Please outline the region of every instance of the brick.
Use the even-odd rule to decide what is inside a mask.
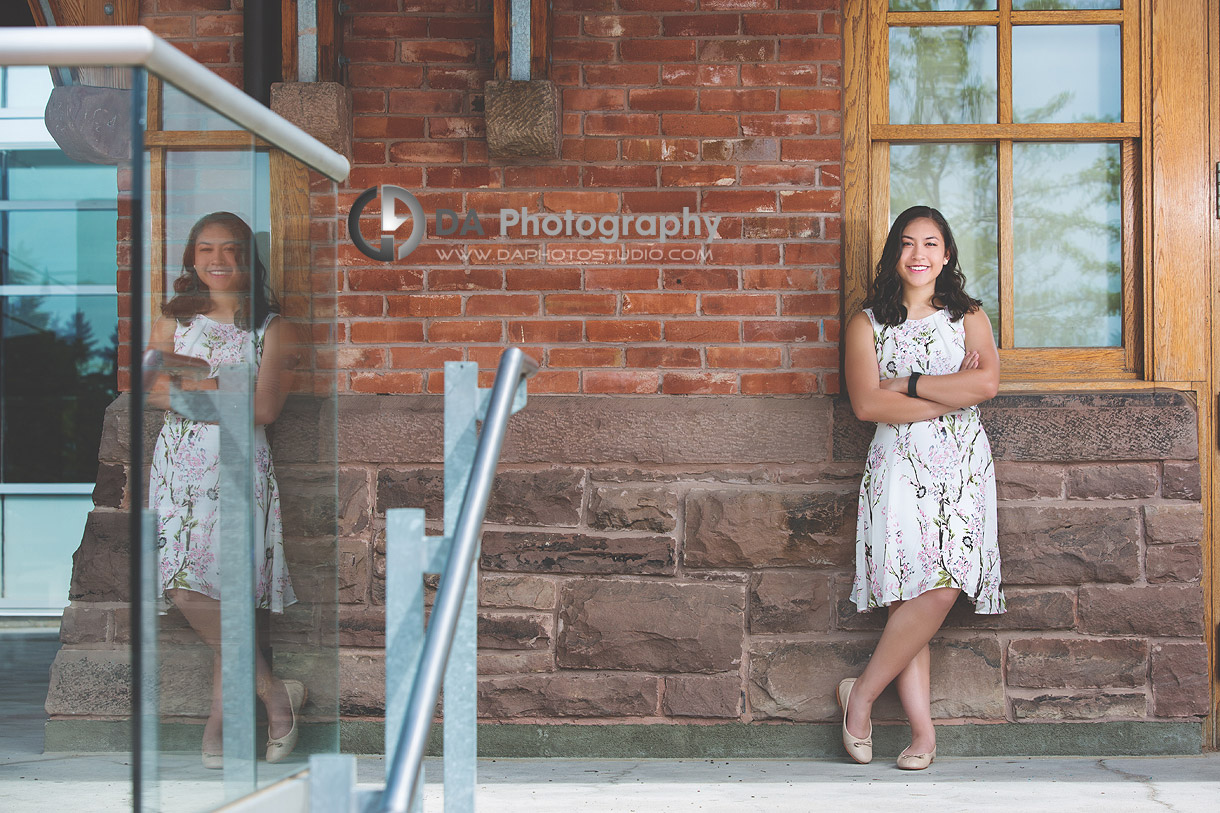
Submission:
[[[718,368],[745,369],[778,367],[781,363],[781,349],[776,347],[738,346],[736,347],[708,347],[707,352],[708,367]]]
[[[599,536],[581,533],[514,532],[489,530],[483,533],[480,565],[484,570],[540,573],[673,575],[676,567],[675,541],[670,537],[656,535],[636,536]]]
[[[497,342],[503,340],[502,322],[489,320],[438,320],[430,323],[428,327],[428,341],[433,342]]]
[[[398,163],[417,163],[421,164],[444,163],[456,163],[464,160],[462,143],[449,143],[433,141],[400,141],[390,145],[390,161]]]
[[[619,155],[618,148],[619,143],[617,139],[603,139],[587,138],[583,137],[576,139],[563,139],[561,143],[561,157],[565,160],[587,162],[617,161]]]
[[[635,88],[630,90],[628,94],[628,104],[634,110],[665,111],[680,111],[685,112],[694,111],[698,104],[698,91],[688,88],[674,88]]]
[[[694,41],[657,40],[625,40],[618,44],[622,62],[651,62],[666,63],[691,62],[695,60],[696,46]]]
[[[563,371],[541,370],[530,380],[530,393],[535,394],[569,394],[579,392],[580,373],[575,371]]]
[[[635,85],[642,86],[651,86],[657,84],[658,70],[656,66],[646,65],[630,65],[614,64],[596,65],[590,64],[583,67],[586,86],[593,87],[604,85],[618,87]]]
[[[605,135],[641,136],[656,135],[659,131],[659,117],[653,114],[635,113],[591,113],[584,115],[584,132],[589,135]]]
[[[1003,500],[1014,500],[1044,498],[1058,499],[1063,496],[1065,475],[1063,467],[1054,464],[1024,463],[996,460],[995,467],[997,486],[997,498]]]
[[[856,492],[796,492],[756,489],[749,491],[695,489],[687,495],[683,564],[693,568],[742,567],[853,567],[855,546],[853,530],[856,502]]]
[[[1152,644],[1151,653],[1151,678],[1153,699],[1152,704],[1155,716],[1169,718],[1207,715],[1211,710],[1208,680],[1207,647],[1203,642],[1165,642]]]
[[[789,349],[789,358],[793,367],[804,368],[837,368],[839,361],[839,347],[794,347]]]
[[[775,60],[777,50],[775,41],[768,39],[739,39],[735,40],[707,40],[701,42],[698,52],[698,61],[715,64],[737,62],[751,64]]]
[[[1106,718],[1142,718],[1147,716],[1147,698],[1143,692],[1124,693],[1108,692],[1083,692],[1064,695],[1054,694],[1040,694],[1034,697],[1012,697],[1013,716],[1018,720],[1096,720]]]
[[[583,391],[592,394],[652,394],[658,391],[660,377],[656,373],[625,370],[590,370],[583,373],[582,379]]]
[[[793,289],[806,290],[817,288],[817,273],[811,269],[786,267],[768,268],[744,269],[743,274],[743,288],[747,290],[789,290]]]
[[[818,392],[818,377],[814,374],[791,372],[777,372],[775,373],[743,373],[740,382],[741,392],[746,395],[799,394],[810,394]]]
[[[1159,483],[1157,463],[1134,463],[1107,465],[1093,463],[1085,466],[1070,467],[1067,472],[1067,499],[1126,499],[1147,498],[1155,496]]]
[[[1030,638],[1009,640],[1005,681],[1008,686],[1035,688],[1138,688],[1145,684],[1148,665],[1147,643],[1139,639]]]
[[[1104,635],[1136,635],[1197,637],[1203,634],[1203,594],[1200,585],[1161,584],[1144,586],[1105,586],[1085,585],[1080,588],[1079,607],[1080,622],[1078,626],[1081,632]]]
[[[431,295],[417,294],[406,296],[392,296],[386,297],[388,308],[388,315],[394,317],[418,317],[455,316],[461,313],[461,297],[457,295]]]
[[[479,268],[433,268],[428,271],[428,289],[432,291],[459,290],[465,291],[476,290],[497,290],[503,287],[502,273],[498,270]]]
[[[551,614],[490,612],[479,612],[477,620],[477,645],[480,650],[547,650],[551,644],[553,623]]]
[[[650,717],[656,714],[659,701],[659,681],[653,676],[615,673],[558,673],[551,675],[522,674],[505,677],[484,677],[478,679],[478,715],[483,718],[502,720],[518,718],[579,718]]]
[[[626,315],[631,314],[694,314],[696,310],[697,299],[695,294],[635,293],[624,293],[623,298],[622,313]]]
[[[672,346],[642,347],[629,347],[626,351],[626,362],[628,367],[655,368],[696,368],[701,366],[701,357],[698,349],[691,347],[680,347]]]
[[[804,294],[796,295],[786,294],[781,296],[781,311],[784,316],[818,316],[837,315],[839,311],[839,294]]]
[[[744,586],[702,583],[676,584],[653,581],[625,581],[602,579],[587,579],[569,583],[561,589],[560,633],[557,645],[557,665],[570,668],[697,673],[719,672],[737,668],[741,661],[745,596]]]
[[[480,606],[487,607],[550,610],[556,606],[556,586],[554,581],[546,578],[526,575],[488,573],[480,575],[479,600]]]
[[[1197,501],[1201,499],[1200,467],[1197,461],[1165,461],[1162,465],[1163,471],[1162,496],[1166,499],[1177,499]]]
[[[742,702],[741,678],[737,671],[716,675],[667,675],[663,679],[662,713],[672,717],[709,718],[739,718]]]
[[[776,299],[775,295],[755,294],[716,294],[708,293],[702,295],[701,310],[705,315],[774,315],[776,311]]]
[[[446,361],[463,361],[463,350],[458,347],[396,347],[391,350],[391,366],[395,368],[419,368],[442,369]]]
[[[711,86],[733,86],[738,84],[738,66],[729,64],[713,65],[666,65],[661,68],[661,84],[666,85],[692,85],[700,88]]]
[[[959,628],[980,629],[1022,629],[1042,631],[1059,629],[1070,630],[1075,626],[1075,604],[1076,592],[1074,588],[1024,588],[1005,585],[1006,612],[1001,614],[975,614],[973,603],[965,596],[960,596],[941,627],[948,629]],[[849,609],[854,613],[854,602]]]
[[[703,190],[701,198],[701,210],[705,212],[776,212],[776,193],[772,191],[736,190]]]
[[[787,263],[802,265],[837,265],[840,260],[839,245],[827,243],[804,242],[803,243],[789,244],[785,246],[785,259]]]
[[[735,184],[737,179],[736,168],[731,166],[702,165],[698,166],[675,166],[662,168],[661,179],[662,185],[667,187],[680,186],[722,186]]]
[[[418,66],[378,65],[363,65],[355,62],[349,69],[349,86],[364,88],[384,87],[392,90],[404,88],[418,88],[422,86],[424,73],[423,68]],[[433,83],[433,88],[438,87]]]
[[[662,268],[664,288],[674,290],[713,290],[717,291],[736,290],[738,286],[738,273],[735,269],[717,268]]]
[[[738,321],[716,320],[701,320],[690,321],[675,320],[665,322],[665,337],[668,342],[717,342],[736,341],[741,338],[741,325]]]
[[[699,91],[699,109],[703,111],[716,112],[737,112],[746,111],[755,112],[776,110],[777,93],[773,90],[757,89],[706,88]]]
[[[351,375],[349,386],[351,390],[355,392],[392,394],[397,393],[418,393],[423,391],[423,379],[421,374],[412,372],[395,372],[393,373],[358,373]]]
[[[698,395],[731,394],[737,391],[736,375],[729,373],[666,373],[662,380],[662,392],[666,394],[683,395]]]
[[[751,643],[747,692],[754,719],[785,719],[797,721],[838,721],[841,715],[833,692],[841,677],[861,673],[875,645],[867,640],[789,642],[781,639],[760,639]],[[1001,662],[999,642],[987,639],[962,640],[939,637],[931,641],[931,709],[933,718],[969,718],[1003,719],[1005,712],[1004,689],[996,677]],[[873,721],[906,720],[893,687],[883,692],[873,709]]]
[[[475,138],[485,138],[484,120],[480,117],[449,117],[435,116],[428,119],[428,134],[430,138],[460,139]]]
[[[373,321],[369,322],[354,322],[350,324],[351,341],[358,343],[415,343],[422,342],[424,338],[424,330],[422,324],[410,322],[396,322]]]
[[[659,341],[661,337],[661,323],[656,321],[638,320],[606,320],[587,322],[585,327],[588,339],[592,342],[632,342]]]
[[[464,95],[460,92],[447,90],[427,90],[413,89],[409,91],[395,91],[391,85],[388,108],[390,113],[409,114],[419,116],[443,114],[456,114],[462,112]]]
[[[734,116],[702,113],[666,113],[661,116],[661,133],[668,136],[715,137],[732,137],[740,135],[738,119]]]
[[[350,269],[347,273],[348,288],[353,291],[397,291],[420,290],[423,286],[422,274],[418,271],[403,269]]]
[[[1199,582],[1202,576],[1202,553],[1200,545],[1193,543],[1148,546],[1145,553],[1145,569],[1149,583],[1178,582]]]
[[[584,182],[586,187],[624,187],[628,188],[651,187],[656,186],[657,170],[651,166],[631,165],[623,166],[599,166],[589,167],[584,170]]]
[[[1133,582],[1140,576],[1138,511],[1131,507],[1040,507],[999,505],[998,512],[999,542],[1004,554],[1004,582],[1014,584],[1087,584],[1091,582]]]
[[[473,316],[527,316],[539,314],[539,300],[537,296],[523,295],[508,295],[476,294],[470,296],[466,302],[466,314]]]
[[[625,268],[588,268],[585,272],[585,290],[609,289],[616,291],[639,290],[649,290],[658,288],[658,273],[656,269],[632,267]]]
[[[413,63],[427,65],[438,63],[475,63],[477,55],[477,48],[474,42],[448,42],[433,40],[400,43],[400,61],[407,64]],[[362,43],[360,47],[362,58],[363,52],[367,45]]]
[[[659,212],[668,214],[675,213],[680,214],[684,207],[694,211],[698,204],[697,192],[689,191],[664,190],[660,191],[634,191],[622,193],[623,210],[627,212]]]
[[[585,348],[552,348],[547,353],[547,367],[572,367],[576,368],[597,367],[621,367],[624,363],[624,352],[623,348],[605,347],[589,347]]]
[[[678,497],[670,488],[660,487],[599,486],[593,490],[587,511],[587,521],[590,527],[600,530],[629,530],[665,533],[673,531],[677,525],[678,507]]]
[[[644,161],[649,162],[672,161],[693,161],[699,157],[698,141],[693,139],[638,138],[622,140],[623,159],[627,161]]]
[[[1155,545],[1190,543],[1200,543],[1203,536],[1204,513],[1200,504],[1182,506],[1176,505],[1143,505],[1144,526],[1148,544]]]
[[[749,595],[749,629],[752,634],[823,632],[829,629],[830,581],[826,574],[801,570],[787,571],[765,571],[751,576]]]
[[[509,341],[518,343],[535,342],[543,343],[576,342],[580,341],[582,336],[582,323],[577,321],[545,320],[547,321],[513,321],[508,324],[508,331]]]
[[[543,207],[552,212],[564,212],[569,210],[579,213],[617,212],[619,207],[619,196],[609,192],[573,191],[548,191],[543,194]]]
[[[551,294],[544,297],[544,303],[547,314],[574,315],[614,315],[617,310],[617,296],[613,294]]]
[[[563,103],[563,109],[574,111],[580,110],[593,111],[624,110],[627,106],[627,92],[620,88],[596,88],[592,89],[578,88],[565,88],[562,95]]]

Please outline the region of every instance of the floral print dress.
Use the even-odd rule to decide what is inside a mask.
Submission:
[[[160,592],[178,588],[195,591],[215,599],[220,599],[219,544],[220,521],[219,484],[219,426],[190,420],[170,410],[156,441],[150,476],[149,508],[157,513]],[[255,476],[254,511],[255,590],[256,608],[279,612],[296,601],[285,560],[279,494],[264,426],[253,427]],[[175,325],[174,352],[208,360],[213,378],[218,375],[219,365],[247,361],[257,366],[261,360],[265,331],[275,315],[271,314],[259,330],[251,331],[199,314],[186,324]]]
[[[867,455],[859,495],[856,544],[856,574],[851,597],[861,612],[911,598],[936,587],[958,587],[973,600],[977,614],[1005,613],[997,538],[994,463],[977,406],[970,406],[931,420],[902,424],[878,424]],[[879,323],[867,308],[882,379],[908,376],[913,371],[934,375],[957,372],[966,353],[964,319],[952,323],[946,309],[893,327]]]

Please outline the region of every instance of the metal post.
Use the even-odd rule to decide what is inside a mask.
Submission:
[[[531,0],[511,0],[511,5],[509,77],[512,80],[527,81],[531,79]]]

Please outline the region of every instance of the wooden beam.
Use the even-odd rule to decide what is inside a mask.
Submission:
[[[1208,257],[1212,216],[1204,202],[1211,199],[1214,175],[1209,169],[1208,21],[1205,4],[1172,0],[1153,0],[1152,49],[1152,212],[1152,258],[1155,361],[1152,372],[1155,379],[1207,380],[1211,353],[1202,336],[1208,335]]]
[[[299,68],[298,55],[297,17],[297,0],[281,0],[281,57],[283,82],[298,82],[298,72]]]
[[[844,205],[842,231],[843,328],[860,308],[866,296],[871,276],[869,267],[870,225],[869,184],[869,102],[868,9],[866,0],[846,0],[843,9],[844,63],[844,83],[845,87],[843,133],[844,185]]]
[[[493,0],[493,79],[498,80],[506,80],[509,76],[510,35],[510,23],[509,0]]]

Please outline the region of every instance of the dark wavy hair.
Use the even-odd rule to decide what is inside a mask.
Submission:
[[[943,215],[936,209],[929,206],[920,205],[907,208],[895,220],[887,236],[871,287],[869,296],[863,306],[873,308],[874,318],[880,323],[893,326],[903,323],[907,317],[907,310],[902,301],[902,281],[896,268],[902,252],[902,236],[908,224],[915,219],[926,218],[932,220],[941,232],[948,260],[935,282],[934,300],[948,310],[952,321],[959,321],[965,314],[976,311],[982,303],[965,292],[965,277],[960,268],[958,249],[949,225]]]
[[[199,219],[191,228],[183,254],[182,271],[173,284],[175,296],[162,306],[162,313],[184,323],[199,314],[205,314],[211,310],[210,290],[202,284],[194,268],[195,249],[199,233],[209,225],[221,225],[235,237],[239,247],[238,260],[250,277],[251,297],[243,300],[234,317],[234,324],[246,330],[261,326],[269,314],[279,312],[279,306],[270,289],[269,276],[258,255],[252,230],[241,217],[229,212],[214,212]]]

